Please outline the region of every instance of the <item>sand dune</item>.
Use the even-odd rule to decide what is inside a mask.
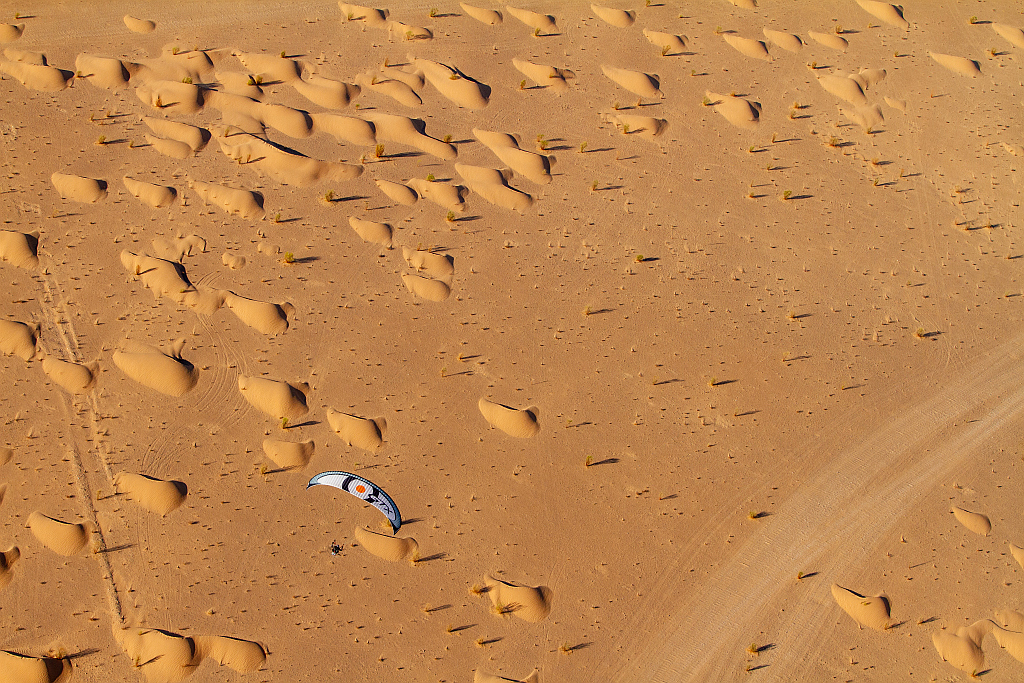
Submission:
[[[259,101],[264,97],[264,92],[260,85],[256,82],[254,77],[243,72],[229,71],[218,71],[213,75],[220,88],[226,93],[240,96]]]
[[[13,449],[4,446],[0,446],[0,466],[7,464],[13,457]]]
[[[356,77],[357,84],[365,90],[387,96],[407,107],[419,107],[422,103],[422,99],[411,86],[399,80],[384,78],[373,72],[366,74],[361,74]]]
[[[418,550],[418,544],[414,538],[400,538],[376,532],[358,525],[354,530],[355,540],[369,553],[384,560],[392,562],[414,557]]]
[[[0,553],[0,590],[10,584],[14,577],[13,566],[20,557],[20,550],[17,546],[13,546]]]
[[[869,131],[876,126],[880,125],[885,121],[880,106],[876,105],[867,105],[851,109],[840,107],[839,110],[843,116],[858,126],[865,131]]]
[[[44,373],[56,384],[71,394],[80,394],[87,393],[94,386],[99,370],[99,364],[95,362],[81,364],[62,360],[52,356],[46,356],[42,361],[41,365]]]
[[[641,97],[654,98],[664,98],[665,96],[660,90],[660,81],[658,76],[605,65],[601,65],[601,69],[605,76],[627,90]]]
[[[390,224],[371,221],[362,219],[355,217],[349,217],[349,223],[358,236],[365,241],[382,245],[388,249],[392,248],[393,236],[393,229]]]
[[[408,55],[409,61],[418,69],[422,71],[427,81],[443,96],[458,106],[470,109],[482,109],[488,104],[491,88],[466,76],[459,70],[437,62]]]
[[[783,49],[794,53],[798,52],[803,48],[804,44],[801,38],[797,35],[785,32],[764,28],[763,33],[768,40],[773,44]]]
[[[230,53],[253,75],[262,75],[266,81],[280,81],[284,83],[294,85],[293,81],[297,81],[301,74],[301,66],[297,60],[277,55],[246,52],[235,50]]]
[[[376,9],[354,4],[338,2],[344,20],[349,21],[363,21],[366,25],[379,28],[383,28],[387,26],[387,20],[389,16],[389,10],[385,9]]]
[[[266,650],[258,643],[242,639],[225,636],[196,636],[195,641],[198,656],[202,658],[209,658],[240,673],[249,673],[259,670],[266,661]]]
[[[1017,629],[1005,629],[997,626],[992,629],[992,634],[999,645],[1004,649],[1015,659],[1020,662],[1024,662],[1024,634]]]
[[[575,73],[571,70],[533,63],[527,60],[513,59],[511,64],[520,72],[539,86],[547,89],[557,94],[562,94],[568,90],[567,79],[575,79]]]
[[[977,534],[985,536],[989,535],[991,528],[991,523],[988,517],[983,514],[966,510],[957,506],[953,506],[951,510],[958,522],[971,531]]]
[[[328,408],[326,412],[328,421],[332,429],[346,445],[353,446],[372,453],[378,452],[383,445],[383,441],[387,427],[385,418],[365,418]]]
[[[902,112],[906,112],[906,106],[907,104],[905,100],[897,99],[886,96],[882,98],[886,104],[892,108]]]
[[[886,70],[882,69],[865,68],[860,70],[857,74],[852,74],[848,77],[857,81],[865,91],[871,87],[881,82],[885,79],[887,74]]]
[[[240,375],[238,381],[238,387],[243,396],[252,406],[268,415],[277,419],[285,418],[292,420],[300,417],[308,412],[306,397],[309,390],[308,383],[293,384],[278,380]]]
[[[866,626],[873,629],[883,631],[889,628],[890,622],[890,601],[883,593],[877,596],[865,596],[836,584],[832,584],[831,589],[832,595],[841,608],[861,627]]]
[[[202,150],[211,138],[210,132],[204,128],[188,124],[155,117],[145,116],[140,119],[155,134],[160,137],[181,142],[187,145],[194,151]]]
[[[17,24],[5,24],[0,24],[0,43],[4,43],[13,42],[19,39],[23,34],[25,27],[25,23]]]
[[[140,668],[149,683],[177,683],[193,673],[197,664],[196,647],[194,639],[165,631],[146,628],[121,628],[115,623],[114,630],[114,638],[135,665]]]
[[[126,87],[131,77],[131,73],[122,61],[118,59],[82,53],[76,57],[75,67],[80,76],[98,87],[111,90]]]
[[[143,286],[151,290],[155,299],[166,297],[177,303],[185,302],[187,295],[196,291],[188,279],[184,268],[178,263],[144,254],[137,254],[124,250],[120,256],[123,267],[142,281]]]
[[[687,39],[685,36],[664,32],[650,30],[645,28],[642,32],[649,42],[660,48],[664,56],[678,55],[685,51]]]
[[[992,632],[996,627],[995,623],[987,619],[976,622],[968,627],[959,627],[954,634],[947,631],[932,634],[932,641],[941,658],[953,666],[972,675],[984,669],[984,654],[981,646],[984,636]]]
[[[501,24],[503,18],[500,11],[480,8],[460,1],[460,7],[471,17],[487,25],[496,25]]]
[[[305,187],[321,182],[335,180],[351,180],[362,174],[364,167],[342,162],[328,162],[310,158],[282,147],[257,136],[246,133],[239,133],[225,136],[218,135],[217,141],[223,153],[240,164],[251,165],[279,184]]]
[[[387,27],[390,39],[394,41],[399,40],[429,40],[433,38],[433,32],[429,29],[425,27],[408,24],[397,21],[391,21]]]
[[[379,113],[375,113],[366,117],[373,123],[376,131],[376,137],[379,142],[394,142],[414,148],[446,161],[453,160],[457,157],[457,151],[454,146],[431,137],[425,134],[425,123],[421,120],[395,115]]]
[[[517,409],[498,403],[494,402],[482,397],[478,402],[478,407],[485,420],[491,425],[511,436],[519,438],[528,438],[536,435],[540,429],[538,421],[539,410],[535,407],[524,409]]]
[[[246,298],[230,292],[225,292],[224,302],[227,308],[239,318],[243,323],[264,334],[276,335],[285,333],[289,326],[288,316],[294,312],[294,307],[288,303],[279,304]]]
[[[244,256],[233,254],[229,252],[225,252],[221,258],[222,264],[233,270],[237,270],[243,268],[247,262]]]
[[[151,80],[135,89],[136,95],[140,101],[160,111],[173,114],[192,115],[202,110],[204,103],[203,91],[197,85],[178,81],[160,80]]]
[[[622,28],[627,28],[635,22],[636,18],[636,11],[624,10],[592,4],[590,6],[592,10],[599,18],[613,27]]]
[[[928,55],[939,64],[949,70],[962,75],[973,76],[980,73],[980,64],[976,61],[961,57],[928,51]]]
[[[882,2],[877,0],[857,0],[857,4],[863,9],[876,18],[886,23],[901,28],[905,30],[909,29],[909,24],[904,17],[902,7],[898,7],[886,2]]]
[[[67,174],[53,173],[51,177],[51,181],[61,196],[65,199],[83,203],[95,203],[107,197],[107,181]]]
[[[256,103],[256,110],[259,114],[258,119],[264,124],[292,138],[300,139],[308,137],[312,134],[313,124],[311,116],[307,112],[279,104],[261,103]]]
[[[637,135],[643,138],[652,140],[662,135],[668,129],[668,120],[653,117],[615,112],[607,112],[602,114],[602,119],[616,126],[624,134]]]
[[[1004,608],[995,610],[994,614],[997,623],[1003,627],[1012,631],[1024,632],[1024,614],[1013,610]]]
[[[127,28],[133,32],[142,34],[151,33],[156,27],[156,23],[150,20],[139,19],[125,14],[123,21]]]
[[[1024,30],[1019,28],[1000,23],[993,23],[992,28],[997,34],[1008,41],[1015,46],[1020,48],[1024,48]]]
[[[1024,567],[1024,548],[1019,547],[1013,544],[1014,543],[1009,543],[1010,552],[1012,556],[1023,569]]]
[[[408,86],[414,90],[422,89],[426,82],[424,74],[409,64],[401,68],[389,66],[382,66],[377,71],[380,77],[401,82]]]
[[[113,482],[118,492],[127,495],[129,499],[146,509],[160,515],[165,516],[180,506],[185,500],[187,493],[187,487],[183,482],[175,481],[167,481],[146,475],[124,472],[120,472],[114,476]]]
[[[187,144],[183,142],[158,137],[145,134],[144,137],[147,142],[153,149],[159,153],[172,158],[181,159],[189,158],[194,155],[194,150]]]
[[[726,43],[727,43],[742,54],[746,56],[766,61],[771,61],[771,57],[764,42],[756,39],[744,38],[735,34],[723,33],[722,36]]]
[[[38,230],[28,233],[6,230],[0,230],[0,261],[5,262],[17,267],[33,270],[38,266],[39,262],[37,254],[38,249],[39,235]]]
[[[867,101],[863,88],[858,81],[849,77],[849,75],[839,72],[840,73],[826,75],[816,79],[821,87],[831,94],[845,101],[858,106],[865,104]]]
[[[452,257],[446,254],[435,253],[424,249],[414,249],[407,247],[403,247],[403,257],[409,265],[430,278],[442,281],[450,286],[454,273],[454,263]]]
[[[419,196],[436,204],[445,209],[457,212],[465,212],[466,206],[463,196],[465,188],[440,181],[431,181],[420,178],[413,178],[408,181],[408,186],[416,192]]]
[[[84,548],[88,539],[88,530],[84,524],[67,522],[45,515],[38,511],[33,511],[28,518],[28,525],[34,537],[43,545],[57,554],[68,556],[75,555]]]
[[[66,89],[74,76],[73,72],[60,69],[56,67],[13,61],[1,60],[0,65],[0,72],[6,73],[16,79],[27,89],[45,92],[56,92]]]
[[[337,109],[344,108],[356,97],[360,94],[359,86],[311,74],[306,77],[297,79],[290,82],[297,92],[311,102],[321,107]]]
[[[822,45],[845,53],[849,46],[848,41],[840,36],[833,33],[824,33],[813,31],[808,31],[808,35],[816,42]]]
[[[547,184],[551,182],[551,157],[520,149],[517,139],[513,136],[505,133],[500,133],[474,128],[472,132],[477,139],[487,147],[505,164],[515,172],[538,184]]]
[[[509,681],[516,683],[539,683],[539,673],[536,669],[523,679],[516,679],[508,678],[484,672],[478,668],[474,673],[474,683],[503,683]]]
[[[173,203],[177,195],[176,190],[172,187],[157,185],[135,180],[126,176],[122,179],[125,186],[129,193],[145,204],[155,208],[161,208],[169,206]]]
[[[326,133],[342,141],[364,146],[374,146],[377,141],[374,127],[372,123],[359,118],[326,113],[315,113],[311,115],[315,131]]]
[[[185,256],[191,256],[207,252],[206,240],[198,235],[192,234],[185,237],[180,236],[168,239],[162,238],[155,238],[151,243],[157,257],[170,261],[182,262]]]
[[[3,50],[3,53],[6,58],[13,61],[44,66],[48,65],[47,59],[44,53],[36,51],[24,50],[8,47]]]
[[[261,219],[266,215],[263,206],[263,197],[260,193],[197,181],[189,181],[189,187],[207,204],[212,204],[222,209],[228,213],[245,219],[254,220]]]
[[[538,622],[544,619],[550,613],[553,596],[551,589],[546,586],[533,587],[514,583],[488,576],[484,582],[493,606],[508,610],[517,617],[529,622]]]
[[[300,469],[306,466],[315,452],[315,444],[313,440],[301,442],[294,442],[271,439],[265,439],[262,444],[264,452],[277,466],[283,469]]]
[[[66,658],[34,657],[7,650],[0,650],[0,682],[5,683],[64,683],[70,679],[73,670],[71,660]]]
[[[185,343],[185,339],[179,339],[163,350],[157,347],[140,344],[129,344],[127,351],[115,351],[112,357],[114,364],[131,379],[150,388],[170,396],[180,397],[195,387],[198,381],[199,371],[193,364],[184,359],[180,355]]]
[[[761,108],[758,103],[730,95],[724,95],[707,91],[706,98],[710,101],[709,105],[730,123],[735,126],[746,129],[756,129],[760,121]]]
[[[531,195],[508,186],[506,175],[495,169],[456,163],[455,170],[464,180],[471,191],[477,194],[490,203],[503,208],[524,213],[532,206],[533,200]]]
[[[411,274],[402,274],[401,277],[405,285],[410,292],[419,297],[434,302],[441,302],[446,300],[451,294],[451,288],[447,283],[429,278]]]
[[[39,328],[38,324],[31,325],[16,321],[0,320],[0,353],[16,356],[26,361],[37,359],[37,336]]]
[[[548,15],[535,12],[506,5],[505,9],[507,13],[536,31],[557,31],[556,18],[552,15]]]
[[[381,179],[376,179],[375,183],[382,192],[394,201],[407,206],[412,206],[418,201],[419,197],[418,193],[413,189],[407,185]]]

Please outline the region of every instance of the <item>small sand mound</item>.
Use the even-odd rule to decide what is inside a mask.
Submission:
[[[454,272],[453,260],[451,256],[420,249],[414,249],[403,247],[403,257],[410,266],[431,278],[442,281],[450,285]]]
[[[247,402],[257,409],[276,419],[286,418],[292,420],[305,415],[308,411],[306,396],[309,390],[309,385],[304,383],[294,385],[283,381],[239,375],[238,386],[240,391]]]
[[[153,249],[159,258],[171,261],[181,262],[185,257],[207,252],[206,240],[198,235],[192,234],[186,237],[177,237],[169,239],[159,238],[152,240]]]
[[[980,73],[980,64],[976,61],[961,57],[928,51],[928,55],[939,64],[949,70],[962,75],[973,76]]]
[[[1009,542],[1009,546],[1012,557],[1024,568],[1024,548],[1019,547]]]
[[[107,197],[107,181],[95,179],[74,175],[54,173],[51,176],[51,181],[62,198],[83,203],[95,203]]]
[[[523,214],[533,205],[533,199],[531,195],[508,186],[507,176],[500,171],[495,169],[455,163],[455,170],[464,180],[471,191],[479,195],[486,201],[497,206]]]
[[[441,302],[446,300],[451,295],[451,289],[449,285],[442,281],[411,274],[402,274],[401,278],[409,291],[419,297],[434,302]]]
[[[887,72],[883,69],[876,69],[866,68],[853,75],[848,76],[860,83],[863,89],[865,90],[883,81],[887,77]]]
[[[355,528],[354,533],[356,541],[366,550],[373,555],[387,561],[398,561],[415,556],[418,551],[418,543],[412,538],[398,538],[393,536],[372,531],[360,526]]]
[[[804,45],[803,41],[797,35],[785,32],[764,28],[763,33],[768,40],[773,44],[785,50],[795,53],[800,51]]]
[[[556,18],[552,15],[547,15],[506,5],[505,8],[508,14],[535,30],[546,31],[557,31]]]
[[[617,113],[606,113],[602,115],[603,120],[613,124],[624,134],[637,135],[643,138],[652,140],[662,135],[668,129],[668,120],[632,114]]]
[[[402,40],[429,40],[433,38],[433,32],[429,29],[425,27],[412,25],[397,21],[392,21],[388,25],[389,38],[393,41]]]
[[[757,4],[756,0],[727,0],[732,4],[743,9],[757,9]]]
[[[443,96],[458,106],[469,109],[482,109],[488,104],[491,88],[468,77],[459,70],[440,63],[425,59],[417,58],[409,55],[409,62],[422,72],[426,80]]]
[[[4,56],[13,61],[44,66],[48,65],[47,59],[44,53],[35,51],[21,50],[13,48],[5,48],[3,51]]]
[[[863,105],[867,102],[863,88],[859,82],[842,73],[824,75],[817,79],[819,84],[824,89],[831,94],[841,99],[857,106]]]
[[[1024,30],[1019,28],[999,23],[993,23],[992,27],[995,32],[1015,46],[1020,48],[1024,48]]]
[[[379,142],[394,142],[409,146],[446,161],[454,160],[457,156],[457,151],[454,146],[431,137],[425,134],[425,123],[421,120],[395,115],[375,113],[367,118],[375,125],[376,137]]]
[[[264,334],[282,334],[286,332],[289,326],[288,315],[294,311],[294,307],[288,303],[279,304],[249,299],[227,291],[224,300],[225,305],[245,324]]]
[[[983,637],[997,628],[994,622],[986,619],[976,622],[968,627],[960,627],[953,633],[946,631],[932,634],[932,641],[941,658],[953,666],[972,675],[984,669],[984,654],[981,647]]]
[[[19,357],[26,361],[37,359],[37,336],[39,328],[38,324],[29,325],[21,322],[0,320],[0,353]]]
[[[142,202],[154,208],[163,208],[172,204],[177,195],[176,190],[172,187],[156,185],[132,179],[125,176],[122,181],[129,192],[131,194]]]
[[[54,67],[20,62],[0,61],[0,71],[5,72],[17,80],[27,89],[45,92],[54,92],[61,91],[67,88],[69,83],[74,77],[74,73]]]
[[[1007,629],[1018,632],[1024,632],[1024,614],[1011,609],[999,609],[994,612],[998,624]]]
[[[365,241],[381,245],[388,249],[392,249],[393,232],[392,225],[385,223],[380,223],[353,217],[349,217],[349,223],[358,236]]]
[[[156,29],[156,23],[150,20],[139,19],[126,14],[123,19],[124,23],[129,30],[136,33],[145,34],[150,33]]]
[[[885,121],[880,106],[876,104],[849,109],[840,107],[839,109],[843,116],[860,127],[865,131],[869,131],[876,126],[880,125]]]
[[[627,28],[635,23],[636,15],[635,11],[624,10],[591,4],[590,6],[592,10],[599,18],[613,27],[622,28]]]
[[[447,210],[458,212],[465,212],[466,206],[463,196],[465,188],[440,181],[431,181],[420,178],[414,178],[408,181],[408,186],[421,197],[438,205]]]
[[[14,579],[13,567],[14,563],[20,558],[20,551],[17,546],[13,546],[7,550],[0,553],[0,589],[5,587]]]
[[[68,556],[76,554],[85,547],[88,537],[88,532],[85,524],[67,522],[47,516],[35,510],[29,515],[28,525],[35,538],[47,548],[61,555]]]
[[[13,457],[13,451],[11,448],[5,447],[0,446],[0,466],[4,465],[9,462]]]
[[[764,42],[759,40],[744,38],[735,34],[723,33],[722,35],[725,42],[744,55],[753,58],[759,59],[765,61],[771,61],[771,57]]]
[[[242,268],[246,265],[246,258],[237,254],[233,254],[229,252],[225,252],[221,258],[222,264],[233,270],[238,270]]]
[[[539,410],[534,406],[527,409],[517,409],[482,398],[478,402],[478,408],[488,423],[511,436],[519,438],[527,438],[532,437],[538,433],[540,428],[538,421]]]
[[[296,91],[305,98],[316,105],[327,108],[339,109],[348,106],[351,100],[360,94],[359,86],[311,74],[304,78],[300,78],[291,82]]]
[[[289,85],[301,77],[301,65],[295,60],[279,55],[255,53],[249,53],[236,50],[230,53],[239,60],[249,73],[263,76],[266,81],[280,81]]]
[[[209,131],[203,128],[188,124],[155,117],[145,116],[141,120],[158,136],[187,144],[194,151],[198,151],[204,148],[212,136]]]
[[[389,10],[385,9],[376,9],[354,4],[339,2],[339,7],[345,21],[363,21],[366,25],[378,28],[383,28],[387,26],[387,20],[389,16]]]
[[[191,284],[183,267],[178,263],[142,254],[137,254],[124,250],[120,256],[122,264],[127,271],[142,280],[144,286],[152,291],[155,299],[166,297],[178,303],[185,301],[188,294],[196,291]]]
[[[193,639],[166,631],[144,628],[121,628],[115,626],[113,636],[135,665],[140,667],[149,683],[177,683],[192,674],[199,663]]]
[[[375,182],[378,188],[387,196],[394,201],[407,206],[412,206],[418,201],[419,197],[418,193],[410,187],[403,184],[376,178]]]
[[[890,602],[884,594],[868,597],[834,584],[831,587],[832,595],[841,608],[861,627],[866,626],[873,629],[884,631],[890,626]]]
[[[145,509],[164,516],[176,509],[184,502],[187,494],[187,487],[183,482],[175,481],[167,481],[145,475],[123,472],[114,475],[113,481],[117,491],[127,495],[129,499],[135,502]]]
[[[808,31],[808,35],[815,41],[822,45],[845,53],[849,46],[848,41],[837,34],[831,33],[824,33],[813,31]]]
[[[78,54],[74,65],[78,73],[92,84],[105,89],[116,89],[126,87],[131,77],[131,73],[122,61],[118,59],[87,54]]]
[[[1004,649],[1015,659],[1020,662],[1024,662],[1024,633],[1019,632],[1019,630],[996,627],[992,629],[992,633],[1000,647]]]
[[[520,149],[516,137],[503,133],[497,133],[474,128],[473,135],[492,151],[503,163],[507,165],[515,172],[538,184],[547,184],[551,182],[551,157]]]
[[[85,394],[94,386],[99,370],[99,364],[95,362],[84,364],[65,361],[48,355],[42,361],[42,369],[49,379],[69,393],[74,394]]]
[[[605,76],[627,90],[641,97],[654,98],[665,98],[664,94],[660,90],[660,81],[658,76],[605,65],[601,65],[601,69]]]
[[[37,256],[39,236],[38,231],[27,233],[4,230],[0,230],[0,260],[17,267],[33,270],[38,266],[39,261]]]
[[[195,639],[197,651],[201,657],[211,659],[240,673],[249,673],[259,670],[266,661],[266,651],[260,644],[251,641],[225,636],[200,636]]]
[[[132,344],[129,351],[115,351],[113,355],[113,363],[132,380],[169,396],[180,397],[195,387],[198,381],[199,370],[192,364],[179,356],[186,340],[180,338],[165,351],[153,346],[138,344]]]
[[[137,87],[135,91],[139,100],[155,109],[169,113],[188,115],[197,114],[202,108],[204,103],[203,92],[198,85],[178,81],[154,80]]]
[[[307,112],[278,104],[256,103],[257,118],[266,125],[273,128],[290,137],[298,139],[302,139],[311,136],[313,123],[311,117]]]
[[[189,185],[206,204],[212,204],[232,215],[236,215],[242,218],[252,220],[262,219],[265,215],[263,207],[263,194],[214,184],[190,180]]]
[[[58,659],[46,657],[33,657],[8,650],[0,650],[0,683],[63,683],[71,677],[72,667],[70,659]]]
[[[876,0],[856,0],[858,5],[867,12],[876,18],[886,23],[901,28],[905,30],[909,29],[909,23],[904,19],[902,7],[895,6],[889,3],[883,2]]]
[[[687,40],[685,36],[665,32],[655,31],[648,29],[643,29],[642,33],[651,43],[660,48],[664,56],[676,55],[680,54],[686,50],[686,44]]]
[[[387,427],[386,420],[382,418],[365,418],[327,408],[327,418],[332,430],[349,446],[353,446],[372,453],[378,452],[383,445],[383,440]]]
[[[493,674],[486,673],[479,669],[474,672],[474,683],[503,683],[511,681],[513,683],[539,683],[539,672],[535,670],[525,678],[521,679],[516,679],[508,678]]]
[[[143,136],[147,142],[153,149],[159,153],[172,158],[183,159],[193,156],[194,150],[187,144],[179,141],[166,139],[146,134]]]
[[[315,451],[315,444],[313,440],[302,442],[293,442],[271,439],[265,439],[262,444],[264,452],[277,466],[283,469],[301,469],[307,465]]]
[[[954,505],[951,509],[957,521],[969,530],[977,534],[985,536],[989,535],[991,528],[991,523],[988,517],[983,514],[969,511]]]
[[[906,106],[907,104],[905,100],[902,100],[886,96],[882,98],[886,104],[890,107],[898,110],[902,112],[906,112]]]
[[[245,133],[217,137],[222,152],[230,158],[241,163],[252,164],[260,171],[281,184],[304,187],[328,180],[348,180],[356,178],[362,174],[364,167],[340,162],[330,162],[313,159],[259,137]]]
[[[404,106],[411,107],[419,107],[422,103],[422,99],[410,85],[399,80],[383,78],[377,73],[371,72],[367,74],[361,74],[356,77],[357,84],[362,88],[368,91],[388,96]]]
[[[350,142],[357,145],[368,146],[373,146],[377,143],[374,125],[362,119],[326,113],[311,114],[314,125],[314,130],[328,134],[343,142]]]
[[[512,583],[488,576],[485,582],[492,604],[499,609],[510,612],[525,621],[532,622],[538,622],[542,620],[550,613],[553,596],[551,589],[545,586],[534,587]]]
[[[21,23],[22,24],[0,24],[0,43],[14,42],[20,38],[24,32],[25,24]]]
[[[557,68],[552,66],[537,64],[526,60],[512,59],[513,66],[524,75],[539,86],[557,94],[562,94],[568,90],[567,79],[575,79],[575,74],[572,70]]]
[[[730,123],[735,126],[746,129],[756,129],[760,121],[761,109],[760,104],[741,98],[729,95],[724,95],[706,91],[706,98],[711,102],[708,106],[712,107]]]
[[[480,8],[460,2],[460,6],[470,17],[488,25],[497,25],[502,23],[502,15],[499,11]]]

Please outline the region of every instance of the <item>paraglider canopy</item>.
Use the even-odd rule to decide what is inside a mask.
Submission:
[[[366,479],[351,473],[339,471],[328,471],[316,475],[312,478],[307,486],[307,490],[315,485],[325,485],[343,490],[371,504],[387,517],[395,534],[403,523],[397,506],[388,494]]]

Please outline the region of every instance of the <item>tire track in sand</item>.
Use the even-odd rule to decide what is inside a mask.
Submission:
[[[642,642],[622,650],[612,681],[669,682],[727,680],[742,674],[747,661],[745,649],[769,623],[774,643],[769,667],[759,670],[759,680],[800,680],[800,674],[816,665],[813,653],[825,645],[816,635],[840,612],[829,594],[829,584],[844,581],[844,569],[858,567],[864,558],[876,550],[878,540],[941,480],[973,457],[992,435],[1024,413],[1024,338],[1023,334],[969,365],[954,379],[853,444],[844,444],[840,435],[828,434],[802,447],[803,453],[836,452],[767,519],[767,524],[698,585],[695,581],[664,626]],[[779,612],[781,595],[790,589],[797,571],[815,569],[821,577],[786,603],[784,614]],[[685,551],[663,571],[675,576],[684,561],[697,567],[701,559]]]

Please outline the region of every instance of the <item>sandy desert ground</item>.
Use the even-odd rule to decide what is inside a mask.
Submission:
[[[386,11],[334,2],[124,2],[8,2],[0,21],[0,552],[0,683],[79,681],[617,681],[1010,681],[1024,677],[1024,530],[1019,492],[1024,481],[1021,193],[1024,15],[1016,2],[821,0],[653,0],[649,3],[391,1]],[[343,491],[306,483],[322,471],[351,471],[389,493],[405,520],[396,535],[379,511]]]

